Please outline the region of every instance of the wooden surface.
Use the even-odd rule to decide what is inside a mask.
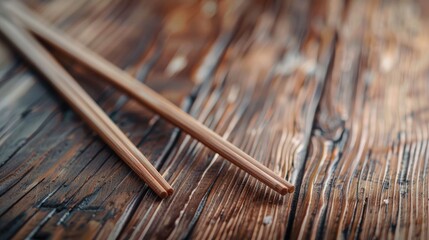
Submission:
[[[429,111],[428,53],[429,49],[429,4],[425,1],[301,0],[279,1],[176,1],[64,0],[48,1],[26,0],[26,4],[55,26],[124,69],[187,111],[193,116],[296,185],[296,192],[282,197],[238,169],[132,100],[97,79],[95,75],[57,54],[73,75],[177,190],[173,196],[161,201],[71,110],[54,92],[47,83],[13,52],[2,37],[0,44],[0,238],[95,238],[218,239],[373,238],[429,238]]]

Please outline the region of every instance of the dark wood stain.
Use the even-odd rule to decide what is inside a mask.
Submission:
[[[429,238],[428,90],[429,6],[425,1],[298,0],[278,1],[263,0],[247,1],[141,1],[96,0],[61,1],[26,0],[25,3],[50,23],[119,66],[181,107],[193,116],[296,185],[296,193],[280,196],[137,103],[97,79],[95,75],[56,53],[72,74],[160,171],[176,190],[174,196],[161,200],[89,129],[49,87],[39,75],[29,68],[9,47],[5,41],[0,40],[0,239],[45,238],[194,239],[256,239],[375,238],[382,239]]]

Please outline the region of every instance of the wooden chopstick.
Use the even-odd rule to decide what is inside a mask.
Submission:
[[[131,76],[103,58],[81,45],[47,27],[40,19],[20,4],[14,2],[4,4],[7,9],[22,22],[27,29],[37,36],[58,49],[86,66],[109,81],[109,82],[129,95],[193,137],[223,157],[244,170],[282,195],[294,191],[294,186],[226,140],[196,120],[166,99],[135,79]]]
[[[33,37],[8,20],[4,17],[0,15],[0,31],[47,79],[72,107],[87,123],[94,130],[98,133],[101,137],[150,187],[159,196],[163,198],[173,193],[173,189],[135,146],[80,86],[59,64]]]

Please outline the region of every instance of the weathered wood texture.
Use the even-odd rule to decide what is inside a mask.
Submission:
[[[429,239],[429,145],[428,85],[429,45],[429,4],[425,1],[322,0],[254,1],[136,1],[102,0],[50,1],[26,0],[27,4],[52,24],[132,74],[180,106],[202,122],[295,184],[295,193],[282,197],[147,110],[109,86],[98,81],[96,76],[65,58],[57,55],[84,87],[161,172],[177,191],[172,197],[160,201],[147,187],[69,108],[37,73],[33,72],[10,48],[2,38],[0,48],[0,238],[54,238],[73,237],[137,239],[142,238],[172,239],[245,238],[265,239],[302,238],[422,238]]]

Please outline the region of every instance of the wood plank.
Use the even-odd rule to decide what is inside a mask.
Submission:
[[[429,219],[427,105],[428,40],[429,6],[425,1],[340,1],[336,0],[242,1],[133,1],[105,0],[51,1],[25,0],[26,4],[52,24],[130,73],[187,111],[193,116],[296,185],[295,193],[282,197],[135,102],[101,81],[96,76],[60,55],[60,59],[85,88],[176,189],[174,196],[161,200],[97,137],[81,121],[41,78],[12,51],[7,43],[0,41],[0,238],[112,238],[131,239],[152,238],[161,239],[194,238],[227,239],[368,238],[429,238]]]

